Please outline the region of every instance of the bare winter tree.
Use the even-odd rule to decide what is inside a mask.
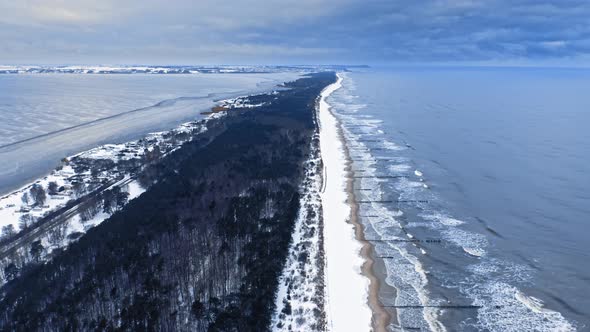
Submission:
[[[9,263],[4,269],[5,280],[11,280],[15,279],[18,275],[19,271],[18,267],[13,263]]]
[[[107,190],[102,194],[103,202],[103,211],[106,213],[110,213],[114,212],[116,208],[116,204],[115,199],[116,193],[112,190]]]
[[[119,210],[121,209],[127,204],[128,200],[129,193],[128,192],[120,191],[120,188],[119,191],[116,196],[116,202],[117,210]]]
[[[32,225],[33,218],[28,214],[23,214],[19,219],[19,225],[20,229],[25,229]]]
[[[56,182],[52,181],[48,183],[48,192],[50,195],[54,195],[57,194],[58,190],[58,186]]]
[[[32,242],[30,250],[31,257],[32,257],[34,261],[38,262],[39,261],[44,250],[44,248],[40,240],[38,240],[33,242]]]
[[[26,191],[25,194],[24,192],[21,198],[21,200],[25,205],[29,205],[30,197],[29,199],[29,195]]]
[[[56,227],[49,232],[48,240],[49,244],[54,245],[52,246],[57,246],[63,242],[65,238],[68,224],[64,224]]]
[[[83,195],[86,190],[86,187],[84,183],[82,182],[75,182],[72,188],[74,193],[76,197],[79,197]]]
[[[5,237],[9,237],[15,234],[14,226],[11,224],[10,224],[2,227],[2,236]]]
[[[84,204],[81,205],[79,209],[80,213],[80,217],[83,222],[87,221],[91,219],[99,212],[99,207],[100,209],[101,202],[95,198],[90,198],[89,201]]]
[[[42,205],[45,203],[46,199],[46,193],[44,189],[41,185],[37,184],[34,184],[31,188],[29,192],[31,197],[32,197],[35,202],[36,205]]]

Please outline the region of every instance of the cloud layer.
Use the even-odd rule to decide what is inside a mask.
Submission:
[[[590,2],[586,0],[421,0],[293,0],[271,1],[262,0],[198,1],[180,0],[170,1],[154,0],[100,1],[78,0],[38,0],[20,1],[0,0],[0,62],[5,63],[316,63],[455,62],[566,61],[587,61],[590,50]]]

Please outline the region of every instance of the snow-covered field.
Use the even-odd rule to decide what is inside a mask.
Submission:
[[[337,82],[327,87],[321,94],[319,104],[320,140],[320,146],[324,169],[324,183],[321,193],[321,197],[324,228],[324,246],[326,258],[325,276],[326,292],[326,304],[327,326],[329,331],[371,331],[371,320],[372,314],[368,304],[368,294],[369,280],[360,273],[363,260],[360,255],[361,245],[356,239],[352,225],[349,221],[351,214],[351,208],[347,202],[348,195],[347,190],[346,158],[344,148],[344,143],[339,135],[339,123],[332,113],[326,99],[332,93],[341,87],[342,79],[339,75]]]
[[[67,165],[60,170],[55,170],[49,175],[32,183],[17,191],[0,198],[0,227],[11,225],[15,231],[19,230],[19,219],[24,213],[28,214],[34,218],[38,218],[49,212],[61,207],[65,205],[66,201],[72,198],[72,191],[67,191],[63,192],[58,195],[48,195],[46,201],[42,206],[32,207],[23,201],[23,195],[29,191],[33,184],[38,184],[47,189],[49,182],[54,182],[60,187],[66,185],[69,177],[74,175],[75,173],[71,166]]]

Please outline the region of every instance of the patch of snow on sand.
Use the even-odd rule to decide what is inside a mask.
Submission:
[[[339,136],[339,123],[330,110],[330,106],[325,99],[332,93],[341,87],[342,78],[338,76],[337,82],[329,86],[322,91],[319,102],[320,140],[320,149],[325,170],[324,187],[321,195],[324,224],[324,245],[326,257],[325,277],[326,287],[326,310],[328,331],[371,331],[371,320],[372,314],[368,304],[368,294],[369,280],[360,273],[363,260],[360,255],[361,244],[356,240],[353,227],[348,221],[351,214],[351,207],[347,204],[346,177],[344,144]]]

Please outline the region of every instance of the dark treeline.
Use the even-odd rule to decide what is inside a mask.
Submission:
[[[279,276],[287,254],[292,229],[298,210],[298,191],[315,126],[313,110],[316,98],[324,87],[335,80],[334,73],[321,73],[308,76],[288,85],[291,89],[272,95],[256,96],[272,103],[252,110],[234,110],[224,119],[214,120],[214,135],[184,144],[181,148],[145,170],[141,180],[150,184],[150,189],[100,225],[92,229],[49,262],[31,266],[1,289],[0,312],[0,330],[35,331],[117,330],[138,331],[263,331],[268,328]],[[116,204],[116,195],[111,199]]]

